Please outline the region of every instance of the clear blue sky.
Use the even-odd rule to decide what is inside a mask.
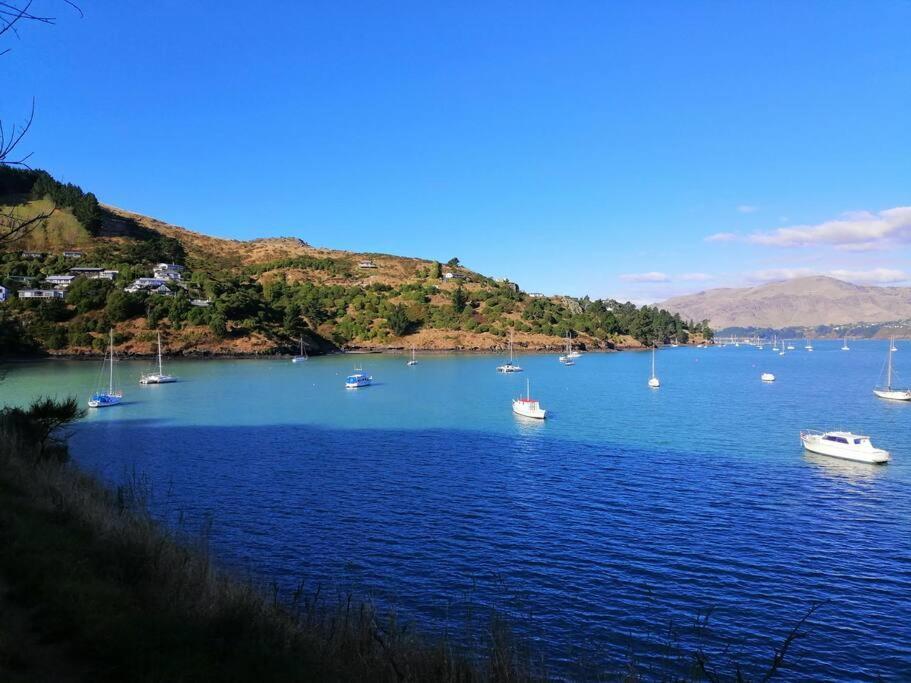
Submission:
[[[911,213],[911,170],[911,1],[804,2],[348,3],[339,1],[254,3],[84,1],[84,19],[57,0],[38,0],[36,7],[60,17],[56,26],[23,26],[0,63],[5,86],[0,111],[5,123],[24,117],[34,94],[38,113],[27,144],[34,164],[96,193],[103,201],[226,238],[296,235],[316,245],[445,259],[455,256],[479,272],[516,279],[526,290],[654,300],[679,292],[812,272],[836,273],[857,281],[907,282]]]

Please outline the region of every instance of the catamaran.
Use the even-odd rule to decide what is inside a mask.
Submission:
[[[545,419],[546,415],[546,410],[540,407],[539,400],[530,398],[530,384],[527,379],[527,389],[526,396],[517,398],[513,400],[512,405],[513,412],[521,416],[536,419]]]
[[[655,373],[655,348],[653,348],[651,368],[651,375],[647,385],[651,388],[660,388],[660,382]]]
[[[513,332],[511,329],[510,334],[510,339],[508,347],[509,349],[509,361],[496,368],[498,372],[505,373],[509,373],[522,372],[522,368],[514,362],[513,351]]]
[[[297,356],[292,358],[292,363],[299,363],[304,362],[308,360],[308,355],[307,355],[303,339],[301,335],[300,342],[300,354]]]
[[[414,366],[418,364],[418,362],[415,357],[415,348],[416,347],[412,346],[412,350],[411,359],[407,362],[406,366]]]
[[[107,391],[100,390],[95,392],[88,402],[88,406],[92,408],[99,408],[113,406],[121,403],[123,396],[122,391],[114,391],[114,358],[113,335],[113,329],[111,329],[109,339],[109,353],[106,353],[102,368],[102,373],[104,368],[104,363],[110,362],[109,381],[109,386]]]
[[[159,330],[157,340],[157,345],[158,373],[145,373],[141,375],[139,382],[144,385],[153,384],[173,383],[177,381],[176,377],[163,373],[160,332]]]
[[[893,368],[892,355],[894,351],[894,346],[890,341],[890,345],[887,357],[886,384],[873,389],[873,393],[878,397],[889,400],[911,401],[911,389],[897,389],[892,386],[893,378]]]
[[[869,437],[845,431],[820,432],[815,430],[805,430],[800,432],[801,443],[805,449],[814,453],[860,462],[874,464],[886,464],[890,459],[890,452],[873,446]]]

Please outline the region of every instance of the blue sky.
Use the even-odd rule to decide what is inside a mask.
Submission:
[[[83,19],[58,0],[37,0],[36,7],[59,17],[56,26],[24,26],[0,62],[5,88],[0,108],[4,124],[24,118],[34,94],[38,113],[27,144],[33,164],[95,192],[102,201],[231,239],[294,234],[316,245],[462,261],[481,272],[518,281],[526,290],[658,301],[672,294],[812,273],[832,273],[855,281],[911,284],[911,71],[911,3],[902,1],[840,2],[415,3],[270,2],[257,12],[249,2],[83,2]]]

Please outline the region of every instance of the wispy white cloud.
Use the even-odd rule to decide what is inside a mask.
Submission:
[[[753,233],[746,238],[749,242],[761,245],[783,247],[803,247],[824,245],[846,250],[861,251],[884,248],[904,243],[911,243],[911,206],[903,206],[876,212],[867,211],[848,213],[837,219],[817,224],[807,224],[784,227],[769,231]]]
[[[908,273],[898,269],[882,268],[875,268],[870,270],[847,270],[839,269],[828,271],[830,276],[862,284],[891,284],[908,281],[911,277]]]
[[[668,282],[671,280],[670,276],[662,272],[651,271],[651,272],[640,273],[622,274],[619,277],[620,280],[628,282],[638,282],[645,283],[649,282],[653,283]]]
[[[712,274],[697,272],[691,273],[685,273],[680,275],[678,279],[685,281],[690,281],[694,282],[701,281],[706,281],[714,279],[714,277]]]
[[[723,242],[732,241],[737,239],[737,235],[732,232],[719,232],[708,236],[704,238],[704,241],[709,242]]]
[[[816,275],[820,275],[819,271],[815,271],[809,268],[772,268],[759,270],[747,273],[746,278],[749,282],[756,283],[764,283],[783,280],[787,280]]]
[[[744,204],[736,206],[736,210],[740,213],[746,214],[753,213],[759,210],[759,206]]]
[[[911,281],[911,274],[899,269],[887,268],[876,268],[865,270],[835,269],[824,271],[807,268],[775,268],[755,271],[747,274],[747,281],[758,284],[804,277],[823,275],[859,284],[893,284]]]

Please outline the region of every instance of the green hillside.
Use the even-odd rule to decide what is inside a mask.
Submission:
[[[344,348],[502,349],[511,333],[518,348],[558,349],[569,335],[580,346],[590,349],[648,345],[710,333],[706,324],[689,323],[663,310],[614,301],[530,296],[513,283],[493,279],[465,268],[455,258],[446,263],[380,254],[362,254],[314,247],[294,237],[243,241],[218,239],[98,203],[92,195],[75,186],[58,184],[47,173],[0,170],[0,187],[7,202],[19,198],[13,209],[23,215],[56,207],[48,221],[26,237],[5,245],[0,260],[0,282],[11,291],[9,300],[0,306],[0,353],[46,352],[72,354],[98,353],[103,347],[107,330],[113,327],[119,353],[148,354],[159,329],[170,354],[265,354],[292,351],[302,336],[313,352]],[[26,288],[49,288],[41,282],[48,276],[68,274],[73,267],[95,267],[118,271],[110,280],[76,277],[61,299],[20,299],[16,292]],[[123,291],[141,277],[151,277],[155,263],[180,265],[179,280],[165,281],[166,291]],[[63,250],[80,249],[81,258],[65,258]],[[22,252],[41,251],[40,257]]]

